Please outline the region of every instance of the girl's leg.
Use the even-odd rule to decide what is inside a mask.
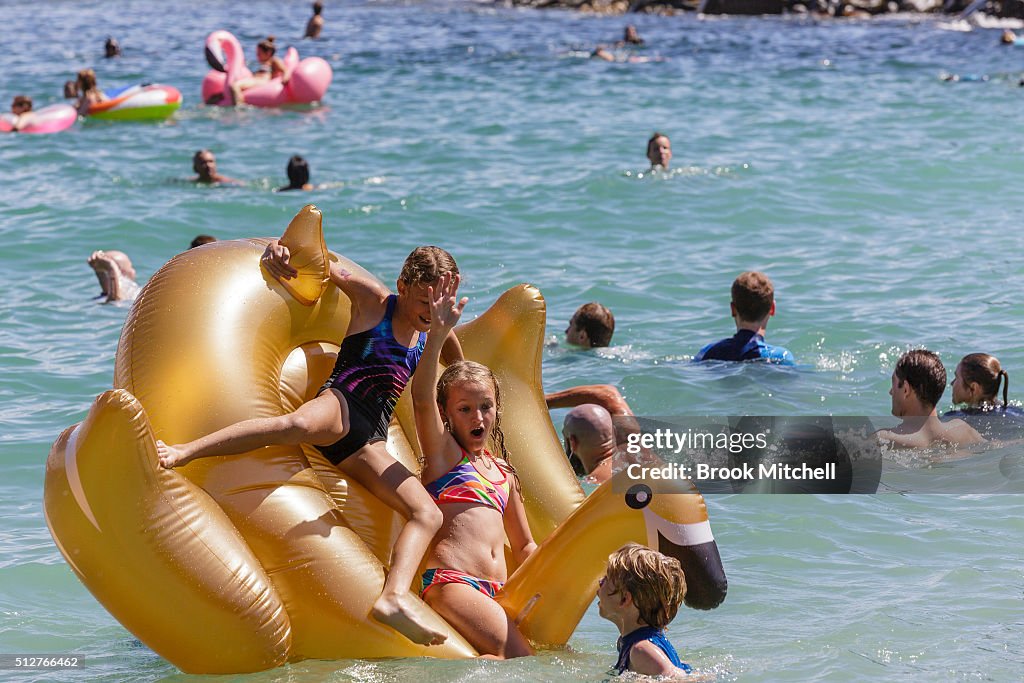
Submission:
[[[339,468],[407,520],[398,536],[392,551],[391,564],[381,595],[372,608],[374,618],[394,628],[414,642],[426,645],[439,644],[448,637],[418,617],[417,602],[409,591],[421,561],[443,521],[442,514],[417,477],[388,454],[382,441],[365,446],[339,464]]]
[[[269,74],[263,72],[259,72],[246,79],[241,79],[232,83],[230,87],[232,92],[235,105],[239,105],[244,103],[244,98],[243,91],[259,84],[264,81],[269,80]]]
[[[458,583],[447,583],[431,587],[426,595],[426,602],[461,634],[483,655],[499,659],[527,656],[534,654],[528,642],[497,602],[469,585]]]
[[[231,425],[191,442],[169,446],[157,440],[157,451],[160,464],[167,468],[183,465],[197,458],[242,453],[266,446],[305,443],[316,445],[329,445],[344,437],[349,428],[348,406],[343,396],[334,390],[329,390],[302,405],[293,413],[275,417],[251,419]]]

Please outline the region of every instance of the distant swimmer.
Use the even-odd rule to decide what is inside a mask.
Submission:
[[[625,27],[624,32],[623,39],[616,44],[616,47],[639,46],[643,45],[645,41],[639,36],[637,29],[635,25],[630,24]]]
[[[1006,29],[1001,33],[1000,40],[1000,44],[1007,45],[1024,45],[1024,37],[1018,37],[1012,30]]]
[[[652,57],[632,55],[613,52],[608,49],[604,46],[598,45],[590,55],[591,59],[598,59],[610,62],[629,63],[638,63],[659,62],[666,61],[665,57],[657,56]]]
[[[193,159],[193,169],[198,175],[190,180],[192,182],[212,185],[215,184],[241,184],[241,181],[218,174],[215,155],[208,149],[202,149],[195,153]]]
[[[121,49],[117,40],[112,37],[107,37],[104,48],[106,58],[113,58],[121,55]]]
[[[946,371],[936,353],[923,349],[909,351],[902,355],[892,373],[890,390],[892,415],[901,419],[901,424],[889,430],[880,430],[875,434],[880,441],[901,449],[926,448],[936,445],[957,446],[979,444],[986,441],[978,432],[962,419],[954,419],[943,422],[938,418],[936,408],[946,385]]]
[[[749,271],[738,276],[732,284],[730,309],[737,331],[734,336],[706,346],[700,350],[694,358],[694,362],[711,360],[730,361],[760,360],[783,365],[795,365],[794,356],[784,347],[770,345],[765,342],[766,328],[769,320],[776,312],[773,283],[763,272]]]
[[[25,95],[18,95],[13,98],[11,106],[11,112],[15,117],[12,123],[12,131],[19,131],[31,123],[34,118],[34,114],[32,113],[33,103],[32,99]]]
[[[287,83],[288,79],[283,61],[275,55],[276,51],[275,36],[269,36],[257,44],[256,50],[257,58],[262,67],[249,78],[239,80],[231,84],[231,90],[234,97],[234,104],[239,105],[244,103],[244,91],[254,87],[268,80],[280,78],[283,85]]]
[[[322,15],[323,3],[318,0],[312,4],[313,11],[313,15],[309,20],[306,27],[304,38],[308,38],[315,39],[319,37],[325,23],[325,21]]]
[[[137,295],[140,288],[136,281],[136,272],[128,256],[123,252],[114,250],[106,251],[94,251],[87,261],[88,265],[93,269],[101,287],[101,294],[95,298],[102,298],[104,303],[126,300],[133,300]]]
[[[304,158],[298,155],[294,155],[289,161],[286,170],[290,185],[279,187],[276,191],[281,192],[295,190],[300,190],[307,191],[315,188],[310,182],[310,171],[308,163]]]
[[[972,353],[963,357],[957,365],[952,383],[952,402],[963,407],[946,413],[942,417],[965,417],[984,414],[1003,413],[1024,418],[1024,410],[1008,404],[1008,374],[996,357],[985,353]],[[1002,389],[1002,397],[1001,406],[999,401],[1000,385]]]
[[[218,241],[214,236],[206,234],[200,234],[193,239],[190,244],[190,249],[195,248],[211,243]]]
[[[614,317],[608,308],[599,303],[593,302],[582,305],[578,308],[570,320],[565,332],[566,342],[571,345],[589,348],[598,347],[608,347],[611,341],[615,325]]]
[[[671,143],[669,137],[659,132],[655,132],[648,141],[647,146],[647,157],[651,164],[651,170],[655,169],[668,170],[672,156]]]
[[[63,91],[63,97],[66,99],[78,99],[78,90],[76,80],[69,80],[64,82]]]
[[[82,116],[88,116],[89,108],[93,105],[108,100],[107,96],[98,88],[96,75],[93,69],[87,68],[78,72],[77,77],[76,90],[78,99],[76,106],[78,113]]]

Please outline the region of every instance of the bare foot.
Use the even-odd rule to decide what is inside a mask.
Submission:
[[[428,625],[422,618],[422,608],[418,608],[415,600],[406,592],[404,595],[380,596],[371,610],[371,615],[380,622],[393,628],[413,642],[423,645],[437,645],[443,643],[447,638],[447,634],[437,630]]]
[[[178,446],[170,446],[157,439],[156,443],[158,459],[161,466],[168,469],[183,465],[190,461],[192,458],[186,455],[184,451]]]

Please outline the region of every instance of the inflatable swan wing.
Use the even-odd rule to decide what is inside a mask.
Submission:
[[[327,282],[329,259],[339,259],[347,269],[366,272],[324,247],[320,212],[310,205],[296,216],[282,238],[301,274],[286,287],[262,271],[258,262],[268,240],[217,242],[176,256],[149,281],[126,320],[117,352],[114,389],[98,396],[84,421],[64,431],[54,445],[47,461],[44,501],[47,524],[65,560],[98,600],[145,644],[187,673],[254,672],[297,660],[406,656],[471,657],[471,647],[422,602],[422,616],[452,634],[442,646],[418,646],[368,616],[382,587],[389,553],[402,519],[307,446],[269,447],[237,456],[204,458],[172,471],[158,467],[154,439],[175,443],[190,440],[240,420],[289,412],[311,397],[332,368],[337,345],[347,329],[350,302]],[[700,495],[689,489],[637,499],[636,491],[617,492],[628,484],[609,482],[585,501],[548,419],[539,379],[545,307],[537,289],[524,285],[511,289],[478,319],[457,329],[467,356],[493,367],[506,395],[506,439],[522,479],[531,529],[542,545],[509,580],[501,602],[535,643],[564,645],[594,595],[605,557],[628,540],[646,543],[683,560],[693,606],[710,608],[725,598],[725,579]],[[388,449],[409,468],[418,470],[411,407],[403,396],[389,434]]]

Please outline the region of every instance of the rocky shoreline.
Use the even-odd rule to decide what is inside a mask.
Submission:
[[[967,0],[507,0],[514,6],[542,9],[561,9],[603,14],[617,15],[636,13],[671,15],[689,12],[719,15],[774,15],[791,13],[800,14],[806,13],[838,17],[863,17],[898,12],[957,15],[972,3]],[[1024,19],[1024,0],[989,0],[978,10],[989,16]]]

